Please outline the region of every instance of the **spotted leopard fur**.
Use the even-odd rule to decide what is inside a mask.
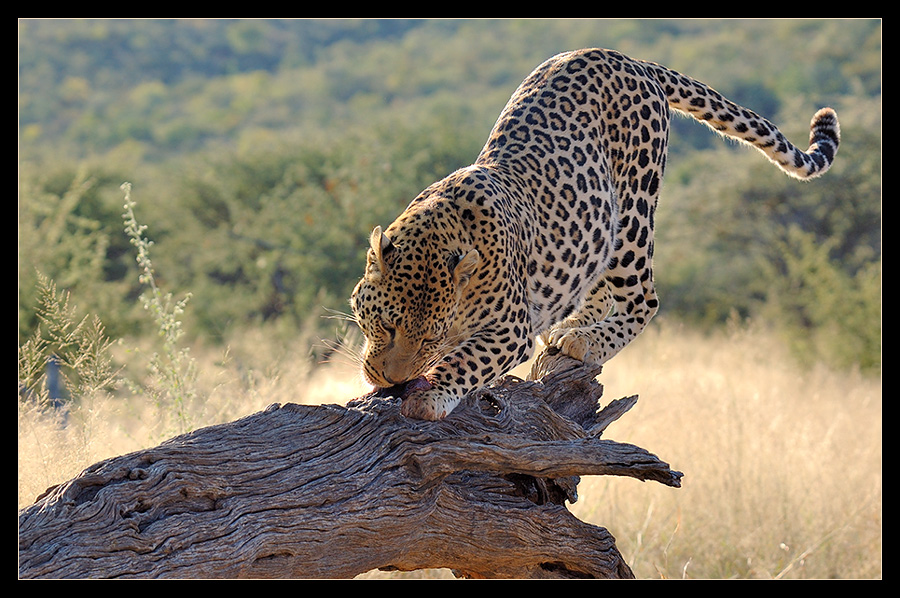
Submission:
[[[826,107],[812,117],[809,150],[796,149],[769,121],[729,101],[710,87],[658,64],[634,60],[614,51],[590,49],[561,54],[548,60],[527,77],[507,103],[475,163],[426,188],[386,230],[376,227],[371,236],[365,274],[350,297],[354,315],[366,338],[362,373],[371,384],[384,388],[426,378],[402,403],[401,412],[412,418],[439,419],[450,413],[462,397],[531,357],[536,336],[575,359],[604,363],[633,340],[659,309],[652,268],[654,216],[667,156],[670,109],[689,114],[722,134],[756,147],[787,174],[803,180],[821,175],[832,165],[840,141],[836,112]]]

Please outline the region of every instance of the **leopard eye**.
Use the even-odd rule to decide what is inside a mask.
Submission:
[[[396,333],[396,329],[394,326],[383,320],[381,320],[380,323],[381,327],[385,333],[389,335],[393,339]]]
[[[441,340],[441,336],[437,335],[430,335],[423,338],[422,342],[424,346],[432,346],[438,344]]]

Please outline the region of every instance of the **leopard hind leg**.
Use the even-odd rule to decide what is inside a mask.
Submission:
[[[602,364],[609,360],[638,336],[658,311],[658,300],[652,274],[652,268],[641,260],[633,260],[627,251],[622,258],[615,260],[606,277],[597,284],[578,311],[556,325],[543,335],[545,346],[557,349],[564,354],[580,361]]]

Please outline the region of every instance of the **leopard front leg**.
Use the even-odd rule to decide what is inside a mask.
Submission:
[[[467,394],[487,384],[528,359],[534,346],[530,332],[524,327],[518,326],[482,332],[472,337],[446,356],[424,376],[430,388],[412,392],[401,404],[401,414],[412,419],[439,420],[449,415]]]

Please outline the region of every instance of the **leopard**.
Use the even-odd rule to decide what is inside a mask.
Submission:
[[[789,142],[775,125],[751,110],[734,103],[708,85],[655,62],[634,59],[614,50],[590,48],[561,53],[543,62],[519,85],[501,112],[475,162],[426,187],[388,227],[375,226],[368,240],[364,273],[349,298],[353,317],[364,336],[360,359],[363,379],[377,389],[397,390],[401,415],[414,420],[442,420],[470,393],[485,386],[542,351],[555,351],[583,363],[604,364],[640,335],[660,309],[653,269],[655,213],[667,160],[668,140],[673,112],[694,118],[723,136],[757,149],[785,174],[804,181],[822,175],[832,166],[840,141],[840,125],[834,108],[820,108],[811,119],[808,149],[804,151]]]

